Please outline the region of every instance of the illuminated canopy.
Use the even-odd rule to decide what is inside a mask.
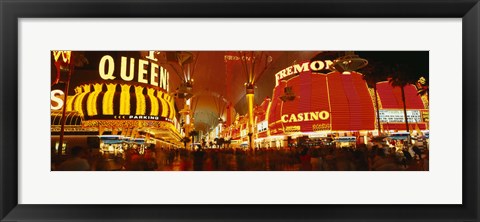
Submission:
[[[66,112],[65,121],[65,125],[68,126],[80,126],[82,125],[83,117],[76,112],[72,111],[68,112]],[[52,111],[51,114],[51,125],[54,126],[59,126],[61,125],[62,113],[61,111]]]
[[[174,98],[160,90],[139,85],[110,83],[97,83],[95,84],[87,84],[81,85],[75,88],[76,93],[67,103],[66,111],[76,111],[87,120],[140,120],[163,121],[172,122],[175,117]]]

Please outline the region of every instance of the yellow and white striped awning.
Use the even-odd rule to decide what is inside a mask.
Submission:
[[[174,98],[164,91],[148,87],[129,84],[101,83],[95,84],[87,84],[81,85],[75,88],[76,94],[67,101],[66,107],[67,111],[76,111],[87,120],[95,120],[118,119],[125,119],[125,116],[146,117],[150,120],[174,120],[176,113],[174,106]]]

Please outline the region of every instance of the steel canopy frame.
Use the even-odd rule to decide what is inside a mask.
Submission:
[[[478,0],[412,0],[408,1],[396,0],[261,0],[257,1],[217,0],[145,0],[141,1],[127,0],[110,1],[76,0],[0,0],[1,29],[0,89],[0,220],[5,221],[194,221],[265,221],[423,221],[479,221],[479,177],[478,127],[479,85],[479,50],[480,5]],[[58,18],[65,17],[69,18],[180,17],[255,17],[260,18],[295,17],[394,18],[462,18],[463,52],[462,96],[463,108],[463,205],[457,205],[24,205],[18,204],[18,141],[18,90],[18,18]]]

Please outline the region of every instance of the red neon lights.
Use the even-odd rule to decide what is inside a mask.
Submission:
[[[347,74],[343,74],[336,72],[327,75],[329,87],[330,102],[331,106],[332,130],[343,130],[347,131],[352,130],[374,130],[375,114],[371,98],[366,84],[361,74],[354,72]]]
[[[381,109],[403,109],[403,105],[401,93],[401,87],[392,87],[388,81],[377,83],[377,91],[382,105]],[[408,85],[404,87],[404,89],[407,109],[426,109],[421,99],[417,94],[417,91],[414,85]]]
[[[406,126],[405,123],[382,123],[382,126],[384,130],[405,130]],[[426,123],[409,123],[410,132],[411,131],[415,131],[416,129],[416,125],[418,125],[418,128],[421,130],[427,130]]]

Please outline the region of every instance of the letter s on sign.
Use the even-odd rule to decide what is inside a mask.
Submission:
[[[102,57],[99,64],[99,74],[103,80],[112,80],[116,78],[113,76],[114,70],[114,62],[113,58],[109,55],[106,55]],[[108,70],[109,71],[105,72],[105,66],[107,61],[108,63]]]
[[[63,99],[60,98],[55,95],[57,95],[64,96],[64,92],[60,90],[56,89],[58,90],[52,90],[51,93],[51,101],[55,102],[58,105],[52,105],[51,103],[51,109],[54,110],[59,110],[63,107],[64,103]]]

